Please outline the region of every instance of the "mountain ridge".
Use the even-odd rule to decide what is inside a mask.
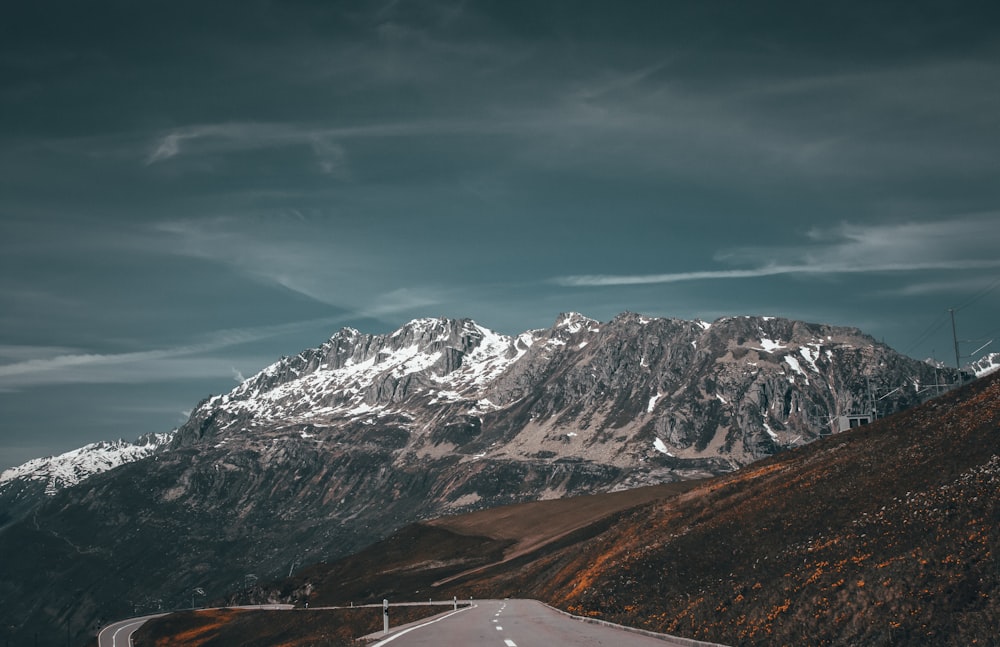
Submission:
[[[880,396],[879,414],[913,405],[929,395],[937,373],[952,374],[900,355],[856,329],[767,317],[728,317],[710,323],[624,313],[605,323],[567,312],[551,327],[506,337],[465,319],[418,319],[387,335],[370,335],[345,327],[319,346],[277,361],[226,394],[205,399],[165,445],[146,458],[91,477],[30,507],[7,507],[8,523],[0,534],[0,550],[27,550],[22,561],[0,565],[0,607],[21,626],[86,626],[100,610],[111,616],[181,604],[198,587],[217,597],[236,587],[247,573],[270,578],[301,565],[349,554],[413,521],[518,502],[628,489],[719,474],[836,431],[840,416],[869,407]],[[60,582],[89,582],[75,598]],[[125,565],[143,563],[140,579]]]
[[[358,362],[356,356],[344,357],[331,349],[342,352],[345,344],[360,339],[369,340],[364,350],[371,351],[372,342],[401,338],[411,342],[437,327],[460,324],[471,337],[487,338],[487,343],[480,344],[474,349],[487,351],[477,356],[466,357],[465,340],[448,344],[438,339],[435,360],[443,362],[443,374],[451,373],[458,366],[479,366],[483,371],[473,376],[480,383],[496,377],[525,354],[542,337],[549,333],[553,345],[563,344],[568,337],[583,330],[598,333],[601,323],[577,313],[564,313],[558,317],[552,329],[529,330],[514,337],[495,333],[467,319],[416,319],[387,335],[368,335],[346,326],[319,347],[305,350],[295,356],[282,358],[244,381],[227,394],[207,398],[198,404],[185,428],[188,436],[176,439],[174,431],[168,433],[179,446],[191,441],[190,432],[198,413],[223,403],[235,408],[281,384],[287,384],[302,373],[315,373],[323,360],[331,358],[337,362],[333,369],[343,369],[353,362],[358,382],[364,382],[360,364],[367,363],[375,369],[373,358],[380,353],[378,347]],[[48,480],[45,491],[49,495],[62,486],[76,484],[89,474],[105,470],[146,454],[126,448],[125,440],[99,442],[53,457],[35,459],[4,471],[0,479],[0,490],[5,482],[24,478],[35,481]],[[339,404],[342,412],[347,413],[346,403],[353,403],[357,415],[376,414],[380,397],[372,380],[365,391],[350,392],[335,384],[324,385],[326,394],[335,398],[323,404]],[[788,369],[808,379],[808,372],[818,357],[818,353],[800,346],[799,353],[783,356]],[[700,321],[668,320],[692,324],[707,332],[715,325],[735,320],[786,321],[771,317],[723,317],[713,323]],[[997,368],[996,355],[988,355],[966,368],[967,373],[982,376]],[[759,347],[748,346],[749,350],[772,354],[788,348],[783,344],[762,334]],[[654,449],[666,456],[677,457],[661,437],[653,439]],[[496,409],[509,402],[496,403],[485,397],[477,401],[484,410]],[[639,322],[657,319],[622,312],[614,321],[635,317]],[[658,392],[647,399],[647,408],[651,411],[664,395]],[[438,398],[458,400],[461,394],[454,391],[441,390]],[[854,336],[864,336],[857,328],[829,327]],[[424,352],[424,357],[410,356],[409,360],[420,360],[427,365],[418,368],[435,368]],[[144,436],[131,444],[141,447],[148,447],[149,441]],[[109,454],[105,460],[91,460],[99,450]],[[112,457],[116,446],[121,447],[121,458]],[[466,388],[474,386],[477,381],[467,380]],[[309,407],[316,409],[316,402],[307,402]],[[164,434],[156,434],[149,437],[164,438]],[[441,357],[442,351],[449,355],[451,359]],[[409,392],[405,387],[399,395]],[[504,389],[495,387],[494,393]],[[469,411],[470,415],[482,412]]]
[[[263,589],[275,599],[314,606],[406,596],[411,591],[436,597],[535,597],[577,614],[656,631],[735,645],[994,644],[1000,611],[1000,374],[995,374],[875,423],[761,461],[735,472],[670,490],[654,488],[556,501],[528,503],[413,524],[359,553],[330,564],[318,564]],[[513,560],[505,559],[519,543],[526,546]],[[554,528],[537,527],[545,517],[554,518]]]

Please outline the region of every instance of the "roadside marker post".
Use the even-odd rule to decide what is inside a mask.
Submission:
[[[383,608],[384,630],[384,634],[388,634],[389,630],[389,603],[387,599],[383,599]]]

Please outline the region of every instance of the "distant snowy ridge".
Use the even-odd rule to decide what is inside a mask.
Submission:
[[[13,481],[22,480],[41,482],[45,483],[45,495],[53,496],[61,489],[75,485],[92,476],[144,458],[153,454],[173,440],[173,432],[150,434],[141,437],[133,443],[124,440],[96,442],[57,456],[33,459],[19,466],[3,471],[0,475],[0,489]]]
[[[830,423],[846,412],[870,408],[871,384],[889,395],[878,401],[881,416],[905,408],[927,397],[926,385],[940,380],[932,367],[900,355],[856,329],[767,317],[724,317],[712,323],[650,317],[626,312],[605,323],[577,313],[561,313],[552,328],[529,330],[513,337],[495,332],[469,319],[419,318],[388,334],[372,335],[344,327],[320,346],[278,360],[227,393],[209,398],[198,405],[172,441],[175,448],[206,444],[233,449],[247,443],[275,460],[304,441],[330,450],[368,443],[385,447],[389,437],[397,439],[393,459],[401,465],[441,459],[521,461],[534,466],[560,460],[580,460],[621,470],[724,470],[838,430]]]
[[[606,324],[577,313],[562,313],[551,328],[529,330],[515,336],[500,334],[467,319],[425,318],[412,320],[393,332],[375,335],[344,327],[319,346],[278,360],[226,393],[204,399],[178,431],[129,442],[99,442],[59,456],[34,460],[0,474],[0,493],[17,481],[49,495],[92,476],[161,451],[196,446],[237,451],[242,447],[261,453],[262,460],[285,461],[285,453],[303,451],[301,444],[337,453],[340,448],[393,447],[392,460],[404,465],[440,459],[518,461],[535,466],[575,459],[620,470],[726,470],[833,431],[831,422],[847,412],[870,408],[871,384],[889,394],[878,400],[881,416],[926,399],[927,385],[950,379],[925,364],[901,356],[855,329],[766,317],[723,317],[712,323],[648,317],[624,312]],[[1000,368],[1000,353],[982,358],[972,369],[979,376]]]
[[[425,394],[431,405],[464,400],[477,403],[482,408],[491,409],[497,406],[487,396],[495,381],[539,343],[554,348],[564,346],[567,338],[582,331],[593,333],[599,331],[599,322],[575,313],[562,314],[553,330],[529,331],[514,337],[500,334],[479,325],[472,320],[416,319],[387,335],[367,335],[350,328],[342,329],[322,346],[276,362],[245,381],[228,394],[213,397],[201,404],[200,411],[223,409],[233,414],[265,418],[283,417],[302,421],[323,418],[360,418],[387,412],[418,391]]]
[[[977,360],[968,366],[966,370],[973,373],[979,378],[1000,370],[1000,353],[990,353]]]

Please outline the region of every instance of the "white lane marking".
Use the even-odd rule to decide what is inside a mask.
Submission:
[[[478,605],[473,604],[473,605],[456,610],[434,620],[405,629],[382,640],[371,645],[370,647],[381,647],[387,644],[393,640],[414,630],[419,629],[446,619],[461,612],[474,608],[478,608]],[[515,645],[511,647],[517,647]]]
[[[497,629],[495,630],[501,631],[504,629],[500,626],[498,626],[494,628]]]
[[[117,647],[118,643],[118,635],[121,631],[135,627],[136,629],[140,626],[145,623],[146,620],[139,621],[124,625],[116,630],[112,636],[112,647]],[[131,647],[131,634],[134,633],[135,629],[131,629],[133,630],[126,634],[126,638],[128,642],[129,647]]]
[[[506,647],[517,647],[516,643],[513,641],[509,639],[505,639],[504,643],[508,646]]]

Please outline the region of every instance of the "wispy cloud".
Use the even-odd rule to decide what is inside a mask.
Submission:
[[[551,282],[562,286],[575,287],[655,284],[710,280],[748,279],[780,275],[808,275],[895,272],[980,270],[1000,268],[1000,260],[994,252],[1000,242],[1000,232],[992,219],[974,218],[924,223],[910,223],[890,225],[861,225],[846,223],[831,229],[816,228],[808,233],[808,239],[793,247],[736,249],[717,254],[715,260],[752,265],[748,268],[693,271],[636,275],[574,275],[552,278]],[[791,262],[779,262],[775,259],[791,259]]]
[[[385,112],[367,122],[345,123],[330,119],[195,123],[145,136],[140,153],[147,167],[190,158],[300,147],[321,173],[345,182],[364,178],[353,165],[352,144],[361,140],[462,135],[499,137],[491,148],[495,156],[510,155],[517,163],[564,167],[592,174],[664,175],[737,185],[770,181],[784,183],[791,177],[818,177],[888,189],[877,180],[932,173],[942,177],[984,177],[991,172],[997,139],[993,116],[1000,108],[1000,95],[990,90],[1000,66],[979,61],[945,61],[932,65],[913,63],[836,73],[749,75],[742,80],[705,78],[686,83],[678,52],[651,52],[651,63],[634,67],[572,68],[554,80],[544,60],[515,67],[525,76],[516,80],[520,92],[500,95],[494,87],[509,79],[512,70],[492,75],[426,44],[404,39],[397,59],[408,65],[417,60],[443,78],[419,85],[429,89],[421,102],[425,112]],[[378,48],[353,55],[368,72],[369,92],[394,88],[405,80],[375,76]],[[439,103],[433,88],[452,86],[458,78],[465,88],[462,114],[449,114],[451,106]],[[453,145],[437,139],[434,149]]]
[[[197,350],[188,348],[113,354],[101,354],[93,353],[62,355],[41,359],[31,359],[0,366],[0,388],[11,390],[42,385],[80,383],[134,383],[162,381],[193,376],[212,376],[220,374],[216,359],[201,357],[190,357]]]
[[[432,119],[384,122],[371,124],[335,127],[304,124],[262,122],[206,124],[183,127],[159,135],[145,161],[149,165],[168,160],[184,153],[197,154],[219,154],[294,146],[310,147],[320,158],[338,157],[343,161],[344,150],[337,142],[354,139],[471,134],[507,134],[524,128],[515,123],[485,119]]]
[[[312,138],[309,132],[282,124],[242,123],[234,122],[230,123],[193,125],[172,130],[160,136],[146,160],[147,165],[168,160],[177,156],[189,147],[202,153],[223,152],[295,144],[308,144]]]
[[[326,325],[343,322],[341,316],[267,326],[216,331],[191,344],[144,351],[121,353],[93,353],[79,352],[63,353],[51,347],[4,346],[2,356],[17,360],[0,366],[0,390],[15,391],[23,388],[56,384],[85,383],[149,383],[196,377],[243,377],[232,365],[232,357],[220,356],[219,351],[235,346],[281,335],[319,325]]]
[[[448,299],[438,291],[426,288],[401,288],[375,295],[367,305],[357,312],[359,316],[377,318],[410,312],[439,304]]]
[[[921,296],[935,294],[960,294],[973,292],[987,288],[994,284],[999,278],[995,275],[988,275],[984,276],[968,276],[952,280],[927,281],[912,283],[892,292],[890,294],[905,296]]]
[[[345,310],[345,317],[378,318],[410,312],[435,305],[445,299],[447,289],[428,285],[428,279],[408,270],[413,256],[402,257],[383,239],[367,237],[359,241],[347,231],[332,230],[323,223],[314,225],[294,213],[278,222],[258,221],[222,218],[202,221],[175,221],[159,223],[156,230],[171,235],[170,244],[159,250],[205,259],[224,264],[258,282],[280,286],[315,301]]]

